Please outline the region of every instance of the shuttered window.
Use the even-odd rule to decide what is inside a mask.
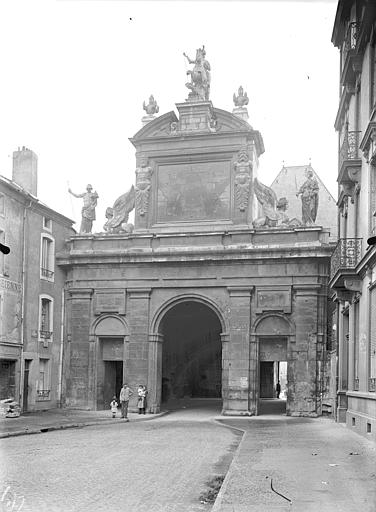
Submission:
[[[376,353],[376,285],[370,292],[370,335],[369,358],[369,391],[376,391]]]

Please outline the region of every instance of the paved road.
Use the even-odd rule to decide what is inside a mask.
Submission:
[[[66,511],[94,512],[98,511],[125,512],[176,512],[209,510],[208,505],[201,504],[199,500],[200,493],[206,489],[205,483],[214,475],[225,474],[235,449],[241,438],[240,434],[209,421],[214,412],[200,409],[195,412],[184,409],[152,421],[95,426],[82,429],[50,432],[43,434],[9,438],[0,440],[2,459],[0,472],[1,492],[8,486],[19,500],[24,496],[23,512]]]

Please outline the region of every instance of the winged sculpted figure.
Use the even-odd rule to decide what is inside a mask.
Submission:
[[[286,213],[285,213],[288,207],[288,201],[284,196],[278,200],[274,191],[270,188],[260,182],[255,177],[254,182],[254,189],[257,199],[261,205],[263,215],[257,218],[253,223],[254,228],[286,227],[297,227],[301,225],[301,223],[297,218],[290,219]]]
[[[133,224],[128,223],[129,213],[135,208],[135,190],[133,184],[131,189],[116,200],[112,208],[110,207],[106,209],[106,215],[107,221],[104,226],[104,230],[108,233],[129,233],[133,231]]]

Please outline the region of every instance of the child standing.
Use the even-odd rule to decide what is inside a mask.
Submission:
[[[142,385],[139,385],[138,390],[138,404],[139,414],[145,414],[146,402],[146,397],[147,393],[146,386]]]
[[[114,396],[112,401],[111,401],[110,405],[112,416],[112,418],[115,418],[116,416],[118,405],[117,401],[116,400],[116,396]]]

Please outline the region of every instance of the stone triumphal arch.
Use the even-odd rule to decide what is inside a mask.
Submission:
[[[117,393],[122,380],[135,388],[141,383],[149,387],[148,411],[157,412],[166,401],[183,397],[212,397],[222,401],[223,414],[255,415],[259,413],[260,395],[271,394],[283,362],[286,368],[286,387],[287,415],[320,415],[325,357],[328,267],[331,250],[327,229],[289,216],[286,198],[278,198],[258,174],[258,161],[264,151],[262,135],[248,123],[247,98],[242,87],[234,97],[235,106],[232,112],[216,108],[209,99],[209,82],[199,82],[197,73],[192,73],[187,100],[176,104],[176,109],[157,117],[159,109],[155,99],[147,106],[142,128],[130,140],[136,150],[135,185],[120,196],[114,191],[114,203],[106,211],[107,220],[102,233],[80,233],[69,240],[66,253],[59,255],[58,264],[67,271],[67,289],[64,355],[64,398],[67,405],[104,408],[111,392]],[[202,48],[193,64],[198,67],[208,64]],[[134,227],[127,218],[134,207]],[[136,400],[132,398],[130,408],[136,409]],[[317,183],[310,187],[314,195],[317,191]]]

